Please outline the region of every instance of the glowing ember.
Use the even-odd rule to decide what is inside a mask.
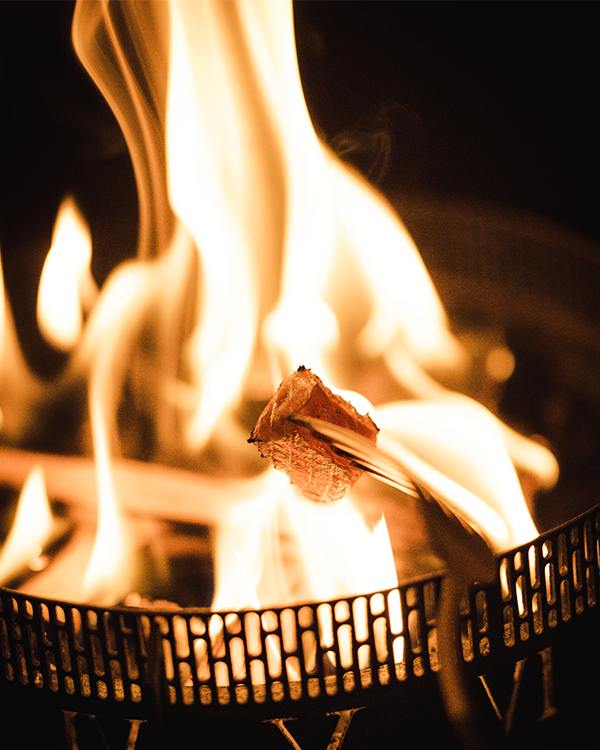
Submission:
[[[450,332],[444,310],[411,238],[384,199],[338,160],[318,139],[306,108],[295,53],[292,6],[279,0],[210,0],[133,3],[77,1],[72,35],[77,54],[113,109],[125,135],[136,173],[141,217],[138,259],[116,268],[95,299],[87,238],[71,204],[62,208],[40,285],[40,327],[56,347],[73,350],[63,374],[42,390],[22,365],[7,302],[0,299],[0,376],[3,437],[9,442],[23,439],[33,403],[54,401],[85,381],[89,415],[74,428],[96,460],[97,534],[88,568],[74,571],[82,598],[108,603],[120,600],[134,585],[135,545],[123,507],[145,512],[138,493],[122,481],[122,455],[177,467],[196,470],[208,516],[216,525],[216,607],[271,605],[375,591],[396,585],[396,569],[383,518],[361,512],[359,485],[339,502],[321,507],[301,497],[286,479],[264,465],[245,439],[259,411],[281,380],[301,362],[320,373],[333,390],[361,393],[373,404],[387,450],[445,497],[453,510],[481,532],[499,550],[536,535],[513,466],[523,466],[546,486],[556,479],[556,462],[547,450],[512,432],[471,400],[445,391],[431,376],[433,368],[455,371],[468,365],[468,356]],[[511,362],[498,356],[489,365],[495,377],[508,377]],[[400,393],[420,401],[397,403]],[[195,503],[193,489],[181,507]],[[24,394],[12,397],[21,380]]]

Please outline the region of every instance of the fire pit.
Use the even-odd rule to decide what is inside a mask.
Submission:
[[[400,731],[429,747],[449,742],[440,713],[433,738],[420,717],[441,710],[435,679],[440,666],[437,654],[437,601],[441,575],[431,574],[401,583],[400,588],[330,601],[234,612],[193,608],[169,610],[159,608],[95,607],[2,589],[0,621],[4,705],[16,707],[15,717],[37,706],[72,747],[76,738],[128,735],[130,747],[151,747],[157,736],[202,732],[203,741],[217,746],[229,732],[235,741],[285,747],[284,735],[302,747],[348,733],[343,746],[360,747],[374,722],[390,738]],[[483,676],[493,701],[487,704],[483,686],[479,698],[491,724],[507,723],[513,746],[550,732],[561,741],[582,719],[596,692],[583,684],[589,665],[596,663],[594,636],[598,618],[600,507],[588,507],[580,516],[563,522],[579,500],[566,504],[574,469],[581,469],[579,451],[567,443],[562,460],[566,470],[562,485],[540,502],[536,515],[547,524],[562,523],[538,536],[536,540],[497,557],[498,579],[492,586],[473,588],[461,610],[462,654],[471,677]],[[445,245],[464,248],[464,259],[488,246],[490,254],[502,246],[497,236],[513,233],[504,248],[529,263],[534,245],[521,252],[523,222],[501,221],[499,212],[464,206],[462,210],[405,198],[398,200],[412,232],[420,236],[426,254],[443,235]],[[481,303],[495,263],[482,263],[483,272],[470,279],[464,269],[474,267],[442,252],[433,271],[442,287],[447,279],[446,305],[459,308],[463,326],[469,315],[488,320],[501,308]],[[546,334],[557,341],[565,335],[564,318],[572,317],[566,335],[571,347],[594,358],[593,318],[574,308],[571,296],[553,297],[554,314]],[[502,326],[534,327],[535,305],[528,302],[531,320],[501,307]],[[581,383],[574,382],[553,396],[575,398]],[[513,406],[515,420],[536,419],[535,404],[526,413]],[[563,245],[561,260],[574,258],[572,241]],[[507,403],[522,408],[523,400],[506,392]],[[580,690],[586,701],[578,705],[567,696]],[[591,257],[585,272],[588,282],[597,270]],[[420,712],[415,727],[403,705]],[[533,221],[526,226],[541,239],[542,226]],[[506,293],[524,299],[511,279]],[[564,349],[554,347],[551,360],[557,365]],[[564,239],[553,226],[548,237]],[[594,300],[576,297],[582,308]],[[587,258],[580,242],[578,263]],[[543,294],[534,303],[544,310]],[[536,366],[525,358],[519,367]],[[552,273],[540,263],[540,274]]]
[[[29,707],[40,702],[63,711],[68,731],[76,731],[76,715],[127,719],[132,746],[137,747],[136,733],[143,723],[145,733],[163,730],[210,732],[221,722],[253,719],[257,736],[262,723],[274,724],[286,735],[291,718],[337,716],[336,731],[345,733],[356,711],[399,705],[415,693],[425,696],[432,688],[432,675],[438,671],[436,605],[438,577],[404,584],[399,589],[329,602],[257,611],[218,613],[197,609],[169,610],[94,607],[31,597],[4,588],[1,592],[2,614],[0,620],[5,695],[9,702]],[[485,675],[543,652],[551,645],[573,637],[597,621],[600,512],[597,508],[499,559],[499,585],[474,589],[462,612],[462,653],[472,675]],[[540,687],[546,719],[556,710],[553,684],[546,682]],[[511,718],[517,704],[511,703],[505,718]],[[265,743],[272,734],[270,727],[263,727]],[[544,677],[553,678],[547,665]]]
[[[6,449],[4,481],[22,485],[26,465],[41,460],[46,470],[56,527],[56,558],[40,560],[41,571],[29,572],[10,589],[0,588],[0,688],[5,732],[18,731],[26,747],[54,743],[65,747],[159,747],[181,741],[205,747],[367,747],[376,727],[382,747],[404,742],[417,747],[453,746],[437,683],[446,665],[440,659],[440,593],[446,570],[427,542],[417,505],[405,503],[406,514],[395,512],[398,497],[382,494],[394,555],[402,557],[400,585],[335,596],[253,604],[252,584],[241,607],[173,607],[115,594],[100,575],[90,593],[62,594],[60,559],[79,560],[79,551],[89,549],[87,506],[69,497],[69,477],[79,476],[91,486],[89,462]],[[570,417],[573,404],[593,415],[598,407],[588,378],[598,358],[598,264],[583,242],[527,217],[503,216],[496,211],[398,196],[396,203],[422,253],[460,340],[471,350],[474,363],[468,374],[446,373],[448,387],[460,387],[525,432],[543,434],[558,454],[562,479],[550,494],[528,493],[540,536],[494,557],[497,574],[492,584],[472,586],[459,608],[460,658],[477,715],[493,743],[506,732],[515,748],[551,736],[556,747],[577,728],[585,735],[593,721],[587,712],[597,695],[583,685],[588,668],[597,662],[594,633],[598,618],[600,508],[595,506],[597,478],[592,456],[598,421],[588,417],[587,445],[582,445]],[[133,492],[123,501],[126,517],[137,519],[143,549],[141,579],[150,579],[145,595],[187,603],[175,580],[162,591],[160,560],[193,561],[195,579],[190,599],[211,601],[214,576],[212,554],[214,528],[221,520],[214,498],[224,499],[236,482],[216,460],[216,483],[225,475],[224,486],[175,505],[152,499],[162,490]],[[161,487],[188,487],[189,474],[179,468],[145,478]],[[111,474],[143,483],[138,463],[119,460]],[[416,540],[408,547],[394,535],[407,520],[417,528]],[[160,225],[164,236],[151,238],[144,217],[146,251],[168,239],[172,226]],[[528,380],[543,371],[544,392],[530,393]],[[93,433],[100,464],[111,453]],[[154,537],[172,544],[165,556],[157,555]],[[146,182],[155,209],[165,197]],[[148,392],[143,360],[138,375],[144,392]],[[51,580],[56,595],[39,593]],[[40,725],[31,726],[27,718],[34,709]],[[582,493],[576,482],[585,475],[587,493]],[[202,422],[192,438],[202,441]],[[105,518],[114,512],[110,502],[103,512]],[[90,600],[107,598],[108,604],[84,602]],[[513,357],[514,375],[505,368]],[[566,269],[574,284],[564,284]]]

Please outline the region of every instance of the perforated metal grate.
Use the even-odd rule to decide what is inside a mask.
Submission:
[[[428,578],[392,590],[326,602],[257,611],[222,613],[190,609],[171,611],[95,607],[34,597],[0,588],[0,626],[1,678],[19,689],[48,694],[63,710],[97,714],[107,710],[127,718],[148,718],[158,709],[224,715],[251,708],[263,716],[286,716],[292,706],[296,714],[305,708],[366,705],[384,693],[410,689],[414,682],[440,669],[437,651],[436,607],[440,578]],[[600,505],[584,515],[498,558],[498,584],[489,588],[474,588],[461,610],[463,657],[475,674],[485,674],[497,664],[535,654],[553,642],[575,622],[599,606]]]

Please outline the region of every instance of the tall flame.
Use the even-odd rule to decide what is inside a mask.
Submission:
[[[20,572],[29,562],[33,558],[38,557],[50,535],[52,527],[52,514],[46,492],[44,477],[41,467],[36,466],[30,473],[28,478],[24,485],[19,498],[16,515],[10,531],[4,543],[0,549],[0,584],[5,583]]]
[[[37,415],[36,409],[42,394],[41,384],[29,369],[20,347],[8,298],[5,291],[3,270],[0,253],[0,434],[4,440],[20,442],[28,432]]]
[[[332,155],[316,136],[304,100],[295,51],[291,3],[211,1],[165,4],[128,7],[117,3],[78,4],[74,21],[75,48],[113,106],[135,155],[144,147],[148,168],[137,169],[141,200],[150,192],[149,175],[163,173],[170,203],[154,215],[156,227],[171,224],[175,213],[193,238],[199,262],[196,326],[188,341],[187,377],[197,392],[195,408],[188,418],[187,433],[192,451],[204,445],[219,415],[236,407],[240,396],[265,399],[282,378],[301,363],[315,368],[329,380],[358,380],[357,372],[339,367],[345,359],[360,363],[388,351],[406,350],[422,364],[441,363],[454,366],[465,355],[449,331],[445,313],[412,240],[384,200]],[[150,129],[166,124],[165,142],[157,135],[152,149],[147,145]],[[157,35],[155,55],[147,55],[147,34]],[[161,64],[168,72],[168,85],[156,80]],[[152,111],[145,128],[140,126],[142,109]],[[133,87],[133,71],[145,76]],[[142,216],[150,215],[150,206],[142,205]],[[169,242],[154,249],[166,253]],[[163,23],[158,31],[157,13]],[[169,28],[170,45],[164,40]]]
[[[93,601],[100,604],[112,604],[121,600],[132,590],[135,569],[131,559],[131,540],[125,530],[115,491],[111,467],[108,437],[106,433],[106,421],[104,417],[102,395],[97,391],[104,385],[100,366],[95,370],[91,386],[90,404],[97,482],[99,511],[96,537],[89,562],[84,575],[82,589],[84,599]]]
[[[81,334],[84,310],[89,310],[98,292],[90,272],[92,247],[90,234],[72,198],[67,198],[62,203],[56,222],[51,247],[45,260],[39,285],[37,306],[39,327],[49,342],[59,349],[70,350],[77,342]]]
[[[292,4],[278,0],[175,0],[145,3],[77,0],[73,26],[74,49],[116,114],[130,149],[140,197],[139,257],[114,270],[93,306],[80,295],[89,280],[89,244],[85,233],[77,229],[75,254],[63,244],[68,226],[75,227],[74,207],[63,206],[40,285],[41,327],[58,347],[75,349],[58,387],[88,375],[90,433],[98,471],[99,516],[97,540],[85,578],[86,596],[105,601],[119,598],[131,583],[131,559],[110,462],[124,449],[120,428],[124,419],[154,422],[147,452],[153,459],[227,475],[252,477],[265,468],[245,441],[258,403],[267,399],[279,382],[300,364],[314,368],[331,388],[362,392],[373,404],[391,453],[412,457],[414,472],[444,478],[436,487],[459,487],[455,504],[500,550],[536,534],[512,462],[524,464],[547,484],[556,478],[556,463],[548,451],[515,434],[466,398],[447,393],[430,375],[435,368],[464,368],[469,358],[450,331],[443,307],[411,238],[386,201],[335,156],[317,137],[304,99],[295,51]],[[288,484],[267,468],[267,490],[224,515],[217,554],[217,603],[232,606],[328,597],[394,585],[395,569],[383,522],[374,527],[362,518],[352,495],[334,508],[309,507]],[[58,288],[68,290],[58,297],[71,308],[65,323],[46,299]],[[0,346],[10,345],[9,310],[4,302]],[[395,403],[401,393],[419,399],[419,403]]]
[[[325,507],[318,506],[300,495],[283,474],[272,472],[268,486],[261,495],[233,509],[225,518],[218,531],[216,569],[216,592],[213,606],[217,609],[239,609],[251,606],[277,606],[309,600],[325,600],[395,587],[397,583],[396,569],[385,522],[383,516],[371,527],[347,498]]]
[[[158,256],[160,262],[141,260],[118,272],[107,286],[106,299],[128,274],[141,283],[137,305],[123,306],[120,330],[109,347],[116,359],[131,343],[151,313],[167,317],[169,291],[162,277],[180,245],[183,273],[190,283],[172,282],[188,297],[187,310],[195,313],[186,325],[177,324],[177,311],[160,330],[151,372],[164,383],[158,395],[149,395],[157,411],[173,410],[171,431],[158,427],[159,452],[167,452],[178,436],[190,456],[201,454],[205,447],[222,452],[220,429],[239,431],[239,406],[251,400],[267,398],[281,379],[300,364],[316,368],[329,385],[362,391],[364,367],[382,360],[403,390],[421,397],[448,398],[423,368],[433,366],[462,367],[466,356],[450,332],[445,313],[411,238],[384,200],[334,156],[316,137],[305,103],[295,54],[292,4],[277,2],[173,1],[167,4],[115,4],[105,1],[93,4],[77,3],[73,39],[78,54],[111,103],[130,145],[139,186],[142,222],[140,257]],[[265,494],[223,525],[224,548],[216,556],[239,561],[244,592],[225,598],[252,600],[258,590],[269,602],[276,596],[264,590],[265,561],[258,540],[294,514],[295,553],[303,560],[318,556],[309,532],[290,509],[297,503],[294,493],[275,479]],[[490,507],[492,515],[506,505],[519,530],[495,537],[499,547],[535,533],[503,443],[514,446],[505,429],[490,451],[502,457],[496,465],[510,468],[496,495],[462,469],[454,476]],[[413,422],[407,432],[389,427],[387,436],[399,445],[417,446],[429,464],[447,469],[459,417],[441,438],[433,429],[425,435]],[[385,422],[395,408],[381,409],[400,389],[368,391]],[[304,517],[316,512],[326,528],[325,516],[339,514],[332,537],[343,536],[341,510],[302,509]],[[235,531],[246,512],[261,519],[245,541]],[[88,361],[100,362],[95,337],[89,335],[79,351],[91,351]],[[179,334],[180,347],[169,345],[174,325]],[[286,566],[272,564],[268,576],[279,576]],[[540,470],[550,482],[554,464]],[[102,320],[99,313],[90,319],[90,331]],[[119,379],[125,378],[126,365],[121,360]],[[112,401],[103,395],[107,413]]]

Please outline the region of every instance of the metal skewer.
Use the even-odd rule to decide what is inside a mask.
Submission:
[[[341,454],[349,458],[360,468],[371,474],[381,481],[390,485],[415,498],[423,497],[412,478],[395,462],[379,450],[375,445],[365,438],[350,430],[318,418],[296,415],[291,420],[309,428],[322,439],[331,445]]]
[[[391,456],[385,451],[362,436],[348,429],[318,418],[301,415],[294,415],[291,420],[310,429],[323,440],[330,444],[342,455],[352,460],[355,464],[378,480],[398,489],[409,496],[437,503],[447,516],[457,519],[470,534],[477,532],[486,537],[486,533],[457,507],[457,503],[437,492],[431,481],[427,482],[415,479],[414,475],[399,462],[396,456]],[[462,494],[467,494],[479,504],[487,515],[503,523],[495,513],[463,488],[456,485]],[[446,479],[446,484],[455,485],[453,481]]]

